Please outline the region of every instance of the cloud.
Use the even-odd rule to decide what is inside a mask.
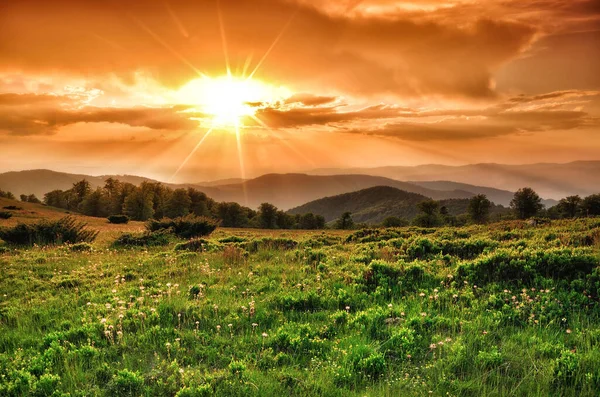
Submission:
[[[443,7],[418,14],[413,11],[399,8],[393,13],[330,13],[328,8],[313,2],[296,2],[285,0],[231,0],[220,2],[230,66],[234,72],[251,71],[261,62],[256,77],[294,87],[325,88],[360,95],[386,94],[400,96],[442,95],[478,98],[494,96],[493,73],[500,66],[521,54],[535,38],[537,28],[528,23],[499,18],[489,19],[486,13],[473,13],[467,21],[448,18]],[[5,68],[29,71],[55,71],[90,76],[116,73],[123,81],[132,81],[137,72],[144,69],[165,86],[180,86],[202,72],[211,75],[224,73],[225,60],[217,14],[217,2],[172,0],[167,4],[161,0],[135,2],[58,0],[54,1],[29,0],[4,4],[0,17],[0,54]]]
[[[301,104],[305,106],[319,106],[323,105],[328,104],[337,100],[338,98],[334,96],[320,96],[308,93],[299,93],[293,95],[285,100],[285,104]]]
[[[318,107],[308,107],[278,108],[270,107],[258,109],[256,113],[256,117],[267,126],[271,128],[296,128],[315,125],[326,125],[362,120],[386,119],[391,118],[398,117],[404,109],[395,106],[383,105],[374,105],[358,110],[341,110],[341,108],[336,106]]]
[[[583,110],[583,105],[600,96],[600,91],[588,91],[568,90],[534,95],[521,95],[508,98],[495,105],[479,108],[413,108],[384,105],[375,105],[356,110],[349,110],[347,105],[329,106],[306,106],[292,100],[292,107],[286,103],[279,107],[259,108],[256,115],[268,128],[299,128],[311,126],[319,126],[334,127],[336,131],[367,135],[393,137],[404,140],[423,141],[438,141],[478,139],[509,135],[547,131],[563,131],[596,126],[600,125],[600,119]]]
[[[117,123],[137,127],[144,127],[156,130],[184,130],[195,129],[199,122],[190,118],[194,117],[198,118],[204,115],[194,111],[190,111],[191,106],[181,105],[160,108],[140,107],[124,108],[87,106],[84,101],[79,101],[70,96],[25,94],[9,94],[0,94],[0,131],[4,131],[12,135],[31,135],[50,134],[54,133],[61,127],[77,123]]]
[[[563,131],[600,126],[600,119],[582,110],[573,110],[571,104],[581,104],[568,99],[580,100],[582,98],[596,97],[600,95],[600,91],[579,91],[571,90],[531,96],[520,96],[509,99],[498,105],[478,110],[431,110],[408,112],[403,115],[413,120],[409,121],[393,120],[381,126],[362,128],[349,127],[346,132],[369,135],[392,137],[410,141],[458,141],[548,131]],[[551,102],[557,99],[561,102]]]

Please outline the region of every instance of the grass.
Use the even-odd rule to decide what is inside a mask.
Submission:
[[[554,222],[551,226],[534,227],[518,222],[450,229],[397,228],[363,232],[277,231],[218,229],[207,239],[216,248],[204,251],[174,250],[181,238],[159,247],[115,248],[111,244],[122,232],[139,232],[137,224],[113,225],[97,220],[89,225],[100,230],[99,240],[86,247],[55,246],[26,249],[5,247],[0,253],[0,395],[143,396],[259,396],[282,395],[315,396],[550,396],[595,396],[600,388],[600,314],[598,296],[600,289],[600,241],[597,237],[599,219]],[[251,243],[278,238],[296,240],[297,247]],[[23,202],[24,211],[52,211],[44,207],[31,207]],[[512,277],[516,268],[528,278]],[[487,266],[498,271],[488,278]]]

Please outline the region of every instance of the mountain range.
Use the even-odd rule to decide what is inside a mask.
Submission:
[[[174,184],[163,183],[171,188],[192,187],[204,192],[216,201],[235,202],[254,208],[265,202],[271,203],[283,210],[288,210],[319,199],[379,186],[386,186],[437,200],[469,198],[476,194],[485,194],[493,203],[508,206],[516,189],[506,190],[495,187],[486,187],[479,184],[491,185],[495,180],[508,181],[507,171],[502,167],[512,167],[513,173],[523,182],[525,171],[529,167],[542,169],[548,174],[548,169],[555,169],[557,175],[570,175],[571,179],[561,182],[564,196],[576,193],[584,195],[598,192],[591,182],[600,177],[600,162],[580,162],[561,165],[555,164],[553,168],[548,165],[521,166],[524,170],[516,172],[518,166],[486,165],[464,166],[472,168],[479,178],[472,177],[466,178],[467,173],[463,167],[436,166],[392,167],[365,169],[355,169],[356,173],[348,173],[349,170],[336,170],[341,174],[329,175],[299,174],[267,174],[251,179],[244,180],[237,178],[208,182]],[[143,182],[160,182],[149,178],[130,175],[113,175],[95,176],[65,173],[48,170],[29,170],[0,173],[0,189],[10,191],[17,195],[22,194],[34,194],[40,198],[46,193],[54,189],[67,190],[76,182],[86,179],[93,188],[103,185],[108,178],[114,178],[137,185]],[[530,186],[547,191],[560,185],[556,176],[548,176],[534,180],[528,180]],[[369,175],[365,172],[370,172],[400,177],[405,175],[407,182],[380,175]],[[572,174],[574,169],[587,169],[577,177]],[[543,200],[547,207],[557,204],[555,200]],[[457,181],[462,178],[472,180],[475,184]],[[489,178],[485,174],[484,167],[491,169]],[[524,183],[511,182],[512,185],[522,187]],[[596,169],[594,164],[599,165],[597,175],[593,175]],[[582,180],[582,187],[578,187],[577,180]],[[565,191],[569,185],[574,190]],[[456,170],[456,174],[451,174],[451,170]],[[500,174],[505,175],[500,179]]]
[[[436,181],[450,181],[466,184],[489,187],[513,192],[525,186],[531,187],[542,197],[549,198],[557,200],[570,195],[586,196],[600,192],[600,161],[578,161],[567,163],[546,163],[514,165],[487,163],[458,166],[439,165],[393,166],[372,168],[322,169],[311,170],[308,174],[319,175],[344,174],[363,174],[384,177],[399,180],[415,182]],[[458,188],[454,184],[452,188]]]

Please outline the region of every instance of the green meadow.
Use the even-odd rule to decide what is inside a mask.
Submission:
[[[480,226],[429,228],[406,227],[337,231],[268,231],[219,228],[206,238],[189,241],[169,235],[136,243],[113,244],[124,231],[143,229],[138,223],[102,230],[94,243],[26,247],[0,245],[0,396],[421,396],[597,396],[600,389],[600,218],[555,221],[538,227],[519,220]]]

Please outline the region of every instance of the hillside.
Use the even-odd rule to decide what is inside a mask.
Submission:
[[[434,190],[408,183],[385,178],[366,175],[334,175],[320,176],[301,174],[269,174],[237,184],[214,186],[215,191],[212,197],[218,201],[234,201],[242,203],[252,208],[257,208],[262,202],[270,202],[282,209],[286,210],[323,197],[358,191],[362,189],[378,186],[387,186],[418,194],[436,199],[459,198],[467,198],[473,196],[473,193],[458,190],[448,191]]]
[[[353,220],[360,223],[374,224],[382,222],[386,217],[393,216],[411,220],[418,214],[417,203],[428,199],[428,197],[385,186],[378,186],[354,192],[328,197],[313,201],[287,211],[291,214],[300,214],[310,212],[324,216],[327,222],[337,219],[345,212],[351,212]],[[458,215],[466,213],[469,199],[445,199],[440,201],[440,205],[446,207],[451,215]],[[502,212],[503,207],[498,206],[493,208],[492,212]]]
[[[343,174],[361,174],[381,176],[393,179],[408,181],[449,181],[480,186],[481,185],[509,191],[515,191],[522,187],[529,186],[544,198],[560,199],[569,195],[577,194],[583,196],[598,193],[600,189],[600,161],[578,161],[564,164],[554,163],[547,163],[516,165],[494,164],[473,164],[461,166],[433,165],[407,166],[394,166],[371,168],[325,169],[314,170],[310,173],[314,175]]]
[[[476,194],[484,194],[491,201],[496,204],[504,206],[509,206],[515,192],[505,190],[456,182],[448,181],[410,181],[409,183],[435,190],[443,190],[447,191],[454,190],[458,190],[467,191]],[[549,208],[557,204],[558,200],[548,199],[543,199],[542,202],[547,208]]]
[[[8,199],[0,197],[0,211],[6,211],[12,213],[12,217],[8,219],[0,219],[0,227],[10,226],[14,226],[18,223],[35,223],[44,220],[56,220],[68,216],[74,216],[79,221],[86,223],[89,227],[101,231],[100,240],[108,240],[112,239],[122,232],[142,232],[145,226],[143,222],[139,222],[131,221],[127,224],[118,225],[109,223],[105,218],[99,218],[86,216],[70,212],[62,209],[46,206],[41,204],[37,204]],[[17,209],[9,209],[5,207],[17,207]]]

